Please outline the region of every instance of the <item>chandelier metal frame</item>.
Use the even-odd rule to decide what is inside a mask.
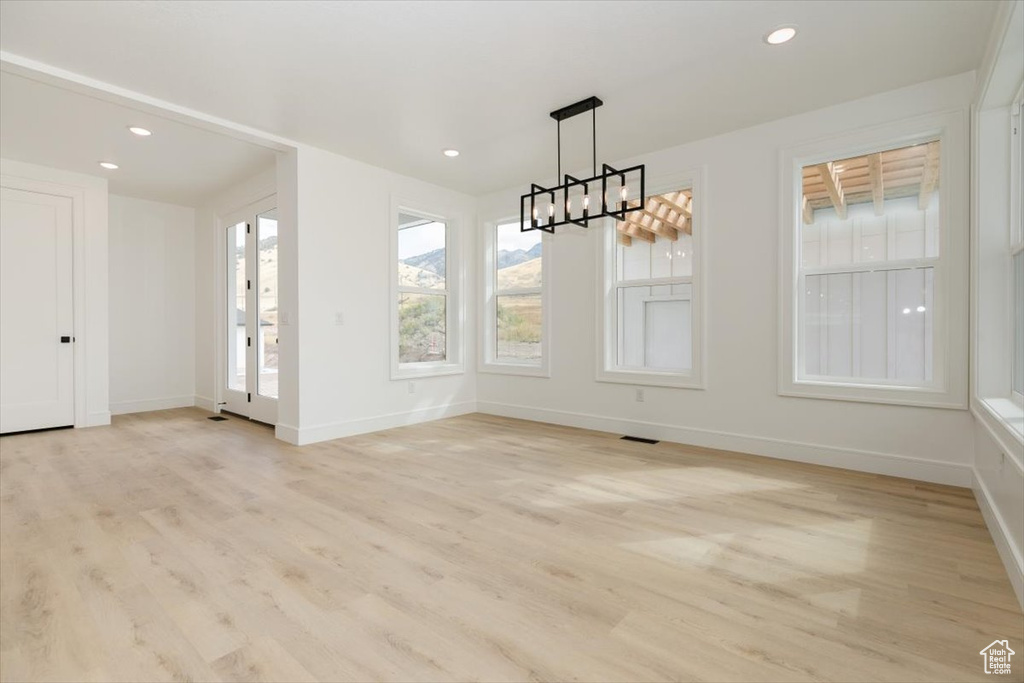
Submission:
[[[570,224],[587,228],[592,220],[609,217],[624,221],[628,213],[644,210],[646,204],[645,183],[645,165],[641,164],[618,170],[607,164],[602,164],[602,172],[598,174],[596,157],[596,109],[604,104],[601,99],[593,96],[551,112],[550,116],[557,121],[557,178],[563,178],[562,184],[552,187],[545,187],[531,182],[530,191],[520,197],[520,219],[521,231],[541,230],[553,234],[556,227]],[[593,176],[585,179],[576,178],[567,173],[563,175],[561,169],[561,121],[588,112],[592,112],[592,132]],[[639,172],[639,200],[627,200],[626,175]],[[622,197],[617,201],[608,202],[609,179],[619,180]],[[574,217],[570,193],[578,189],[582,192],[581,215]],[[600,186],[600,211],[591,211],[592,192]],[[539,215],[538,199],[548,208],[548,215],[544,217]],[[560,215],[556,216],[556,207],[560,208]]]

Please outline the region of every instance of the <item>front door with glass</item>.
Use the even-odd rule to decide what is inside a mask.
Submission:
[[[224,218],[225,306],[223,320],[223,364],[225,381],[221,403],[222,409],[270,424],[276,424],[278,391],[278,230],[276,198],[271,196]]]

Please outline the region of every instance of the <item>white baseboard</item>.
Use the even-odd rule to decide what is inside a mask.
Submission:
[[[289,425],[277,425],[276,432],[277,437],[289,443],[297,445],[305,445],[323,441],[351,436],[476,412],[477,406],[475,401],[422,408],[410,411],[296,429]]]
[[[478,401],[478,412],[613,433],[617,433],[794,461],[965,487],[971,486],[972,470],[970,465],[944,462],[900,455],[845,448],[665,424],[483,401]]]
[[[109,411],[100,411],[98,412],[88,413],[86,417],[86,421],[84,425],[75,425],[84,427],[107,426],[111,424],[111,417],[112,413]]]
[[[190,407],[196,405],[196,397],[189,395],[187,396],[180,396],[111,403],[111,414],[117,415],[144,412],[177,408],[186,407]]]
[[[300,435],[300,430],[296,427],[289,425],[278,423],[275,427],[275,436],[277,439],[293,445],[300,445],[299,441]]]
[[[195,406],[211,412],[216,412],[216,403],[215,399],[203,396],[197,395],[193,397]]]
[[[990,492],[984,482],[978,475],[977,471],[973,471],[972,486],[979,506],[1011,582],[1022,610],[1024,610],[1024,557],[1015,542],[1000,511],[994,502]]]

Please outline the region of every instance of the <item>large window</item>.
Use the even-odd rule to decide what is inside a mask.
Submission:
[[[894,143],[862,144],[854,154],[814,154],[792,160],[792,205],[797,208],[784,216],[783,262],[793,277],[783,286],[784,351],[781,391],[798,395],[961,407],[966,399],[966,307],[961,287],[966,284],[966,217],[961,196],[964,188],[962,137],[949,144],[943,128]]]
[[[700,199],[698,178],[693,174],[673,189],[649,194],[645,211],[628,214],[626,221],[612,222],[604,235],[603,266],[605,285],[602,324],[603,348],[597,377],[604,381],[686,387],[702,387],[701,357],[700,238]]]
[[[486,303],[483,340],[484,350],[481,370],[506,373],[546,376],[548,371],[546,341],[549,325],[546,313],[548,309],[544,255],[545,245],[542,230],[521,231],[518,221],[506,221],[489,226],[486,238],[485,281]]]
[[[453,343],[459,320],[455,300],[452,249],[453,235],[448,221],[441,217],[401,208],[397,210],[397,227],[394,243],[395,273],[392,364],[392,378],[460,372],[457,344]]]
[[[939,264],[939,172],[941,144],[936,141],[803,167],[802,205],[806,200],[801,222],[799,281],[802,295],[799,307],[800,379],[858,383],[868,381],[919,387],[934,386],[934,360],[935,269]]]

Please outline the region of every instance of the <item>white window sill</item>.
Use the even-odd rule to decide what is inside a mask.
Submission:
[[[464,368],[462,364],[447,363],[443,364],[437,364],[407,365],[401,366],[391,372],[391,381],[453,375],[464,374]]]
[[[519,363],[486,362],[479,366],[478,371],[482,373],[524,376],[531,377],[550,378],[550,372],[548,368],[543,365]]]
[[[632,385],[704,390],[706,387],[701,379],[689,374],[677,374],[661,372],[654,372],[615,370],[600,370],[597,375],[596,380],[600,382],[615,383]]]
[[[982,405],[1020,442],[1024,445],[1024,409],[1014,401],[1004,398],[990,398],[981,400]]]
[[[964,410],[968,408],[966,401],[958,400],[952,392],[921,387],[906,387],[895,385],[869,384],[808,380],[780,382],[778,394],[792,397],[899,405]]]

